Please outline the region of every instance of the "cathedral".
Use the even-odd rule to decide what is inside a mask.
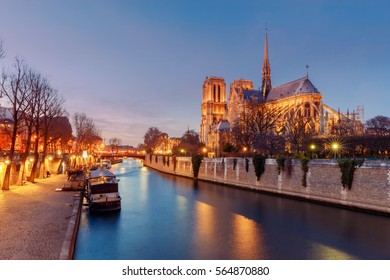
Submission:
[[[276,135],[287,135],[292,121],[297,123],[304,119],[310,119],[310,123],[305,124],[306,130],[310,130],[312,134],[318,137],[346,134],[352,135],[361,134],[363,130],[362,107],[358,108],[358,112],[347,113],[343,114],[324,104],[322,94],[310,80],[308,75],[273,88],[271,80],[271,70],[268,53],[268,36],[266,32],[264,47],[264,59],[261,78],[262,80],[260,90],[255,90],[252,81],[243,79],[233,81],[230,85],[228,100],[226,98],[227,88],[224,78],[218,77],[206,77],[203,86],[203,93],[201,109],[200,141],[205,144],[210,156],[220,156],[224,144],[233,142],[231,134],[236,125],[241,122],[248,122],[243,118],[249,110],[249,104],[255,103],[268,111],[274,113],[273,118],[278,119],[272,124],[272,128],[267,132]],[[274,112],[279,112],[277,116]],[[263,118],[267,117],[263,114]]]

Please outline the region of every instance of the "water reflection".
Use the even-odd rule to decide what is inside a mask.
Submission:
[[[313,259],[338,260],[350,260],[357,259],[356,257],[349,254],[348,253],[333,247],[322,244],[317,243],[313,243],[312,246],[312,250],[311,255]]]
[[[120,190],[122,198],[122,211],[113,215],[91,215],[86,208],[82,215],[74,259],[356,259],[390,259],[390,243],[388,239],[390,232],[390,218],[319,205],[235,189],[201,181],[167,175],[145,168],[133,160],[128,160],[112,167],[120,179]]]
[[[243,216],[239,215],[234,215],[233,220],[233,226],[232,230],[233,234],[233,240],[232,257],[238,259],[266,259],[266,250],[260,226],[255,222]]]

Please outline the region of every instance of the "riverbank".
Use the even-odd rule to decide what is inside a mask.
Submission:
[[[61,260],[72,259],[76,229],[79,217],[79,207],[81,207],[80,192],[64,192],[55,190],[62,188],[67,179],[67,175],[54,175],[45,179],[37,179],[35,184],[29,183],[22,186],[11,186],[9,191],[0,190],[0,213],[1,217],[0,224],[0,260]]]
[[[362,166],[356,169],[351,188],[343,187],[341,180],[341,172],[336,160],[310,160],[307,165],[307,169],[304,173],[300,160],[293,160],[282,170],[278,170],[278,165],[276,159],[266,159],[263,173],[257,179],[251,158],[204,158],[199,169],[198,179],[256,191],[264,192],[314,202],[381,214],[390,215],[390,161],[365,161]],[[147,155],[144,162],[147,166],[166,173],[193,178],[193,169],[190,157],[175,157]]]

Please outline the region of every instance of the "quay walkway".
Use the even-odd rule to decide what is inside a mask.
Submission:
[[[76,234],[75,229],[78,222],[81,204],[80,196],[80,192],[74,191],[56,191],[56,189],[61,189],[67,179],[67,175],[62,174],[43,179],[37,179],[35,183],[27,183],[22,186],[10,186],[10,190],[5,191],[0,189],[0,260],[61,260],[72,259],[73,255],[74,243]]]

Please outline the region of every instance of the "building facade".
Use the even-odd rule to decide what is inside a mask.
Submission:
[[[247,121],[244,116],[249,112],[249,108],[255,103],[258,111],[259,106],[268,112],[272,112],[275,120],[272,124],[272,128],[266,131],[275,135],[288,135],[297,125],[305,120],[304,129],[317,136],[362,134],[363,130],[363,120],[354,112],[344,114],[331,108],[323,103],[323,95],[314,85],[309,78],[308,74],[303,77],[276,87],[272,87],[271,76],[271,69],[268,52],[268,35],[266,33],[264,47],[264,59],[261,78],[261,86],[260,90],[255,90],[252,81],[244,79],[233,81],[230,85],[228,100],[226,97],[227,92],[224,77],[206,77],[203,86],[203,93],[201,109],[200,141],[205,144],[211,156],[217,155],[221,153],[223,145],[227,143],[232,143],[232,132],[234,128]],[[267,115],[263,113],[262,117],[267,119]]]

